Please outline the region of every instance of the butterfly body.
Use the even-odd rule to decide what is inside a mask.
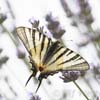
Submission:
[[[40,82],[39,86],[38,85],[38,89],[39,87],[43,78],[47,78],[49,76],[47,75],[52,75],[60,71],[82,71],[87,70],[89,69],[89,65],[88,64],[84,59],[83,57],[82,57],[78,54],[68,48],[66,48],[58,41],[53,42],[52,39],[49,38],[41,32],[38,28],[34,29],[24,27],[20,27],[18,28],[17,29],[17,33],[19,37],[22,41],[24,45],[29,53],[29,55],[30,61],[32,65],[32,69],[33,73],[29,79],[30,79],[33,75],[34,76],[34,78],[39,70],[40,74],[38,78],[38,79]],[[28,83],[29,80],[26,82]]]

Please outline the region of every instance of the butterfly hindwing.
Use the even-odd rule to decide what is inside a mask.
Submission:
[[[78,54],[68,48],[63,47],[62,45],[58,43],[58,47],[55,47],[53,51],[52,53],[51,51],[51,58],[52,59],[48,58],[49,59],[48,63],[47,63],[44,65],[45,67],[44,71],[42,73],[50,72],[59,71],[65,70],[68,71],[74,71],[72,70],[77,71],[85,70],[89,69],[89,65],[88,64],[84,59],[83,57],[82,57]]]

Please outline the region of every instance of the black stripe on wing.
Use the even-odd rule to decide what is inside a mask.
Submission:
[[[69,51],[69,49],[65,49],[59,56],[58,54],[58,57],[53,61],[48,65],[50,65],[54,63],[59,59],[65,54]],[[59,51],[64,47],[62,46],[57,50]]]
[[[77,53],[75,56],[69,59],[64,61],[65,62],[60,63],[59,65],[67,63],[73,60],[73,61],[78,60],[76,59],[80,57],[79,53],[78,55]],[[73,53],[73,52],[72,51],[72,53]],[[70,52],[70,54],[71,54],[71,53]],[[69,54],[68,53],[68,55],[69,55]],[[81,56],[81,58],[82,58],[82,57]]]
[[[36,49],[35,38],[36,30],[31,30],[32,32],[33,44],[35,52],[36,54]],[[35,33],[35,34],[34,35],[34,33]]]
[[[41,54],[44,48],[45,48],[44,45],[46,37],[47,36],[43,35],[41,46],[40,55],[40,60],[41,58]]]
[[[53,42],[52,42],[50,38],[48,38],[48,42],[46,50],[46,54],[49,48],[51,44],[52,45]]]
[[[42,34],[43,33],[39,32],[39,41],[40,41]]]
[[[54,42],[49,48],[48,46],[48,49],[44,56],[43,63],[44,64],[48,63],[50,60],[58,50],[59,46],[59,41]]]
[[[26,33],[25,29],[27,28],[24,27],[20,29],[22,30],[20,31],[24,31],[22,32],[24,39],[25,37],[25,39],[28,44],[28,40],[27,37],[25,33]],[[29,29],[29,31],[30,31],[30,30]]]
[[[19,37],[23,43],[28,52],[29,52],[30,48],[29,42],[26,34],[26,29],[27,29],[29,28],[23,27],[18,27],[16,30]],[[31,30],[29,30],[29,31],[30,31]]]

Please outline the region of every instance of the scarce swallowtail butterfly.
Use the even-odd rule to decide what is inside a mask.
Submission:
[[[36,93],[39,88],[41,84],[43,78],[47,78],[49,76],[47,75],[52,75],[60,71],[84,71],[89,69],[89,66],[85,59],[78,54],[68,48],[66,48],[58,41],[53,42],[51,38],[49,38],[41,32],[39,28],[31,28],[23,27],[19,27],[16,29],[19,37],[23,43],[27,50],[29,54],[30,62],[32,65],[32,74],[27,81],[26,84],[27,86],[27,84],[32,77],[36,77],[37,72],[40,72],[39,77],[38,75],[39,84],[36,90]]]

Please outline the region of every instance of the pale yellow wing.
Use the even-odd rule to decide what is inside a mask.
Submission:
[[[30,55],[30,59],[32,64],[33,71],[32,75],[31,75],[26,83],[27,86],[27,84],[33,75],[35,77],[37,72],[40,71],[40,74],[38,78],[39,82],[38,88],[36,89],[36,93],[38,89],[39,88],[43,78],[45,78],[49,75],[54,74],[59,71],[64,71],[62,70],[70,71],[74,71],[79,70],[77,71],[88,70],[89,68],[89,66],[86,60],[78,54],[71,50],[67,48],[63,47],[61,43],[57,41],[56,42],[52,42],[52,40],[42,33],[37,29],[32,29],[24,27],[21,27],[17,28],[17,33],[19,37],[22,41],[23,43]]]
[[[48,73],[61,70],[65,70],[69,71],[73,70],[77,70],[82,71],[80,70],[85,70],[89,69],[89,66],[86,60],[78,54],[71,50],[67,48],[63,47],[61,43],[57,41],[56,42],[52,42],[52,40],[42,33],[41,33],[37,30],[24,27],[21,27],[17,28],[17,31],[18,35],[22,41],[28,51],[29,52],[32,59],[36,64],[36,68],[37,66],[39,71],[39,67],[42,74],[43,73]]]
[[[19,37],[22,41],[29,53],[33,61],[36,63],[37,67],[42,66],[42,62],[45,54],[52,43],[51,39],[49,38],[38,30],[25,27],[19,27],[15,30],[17,30],[17,33]]]

